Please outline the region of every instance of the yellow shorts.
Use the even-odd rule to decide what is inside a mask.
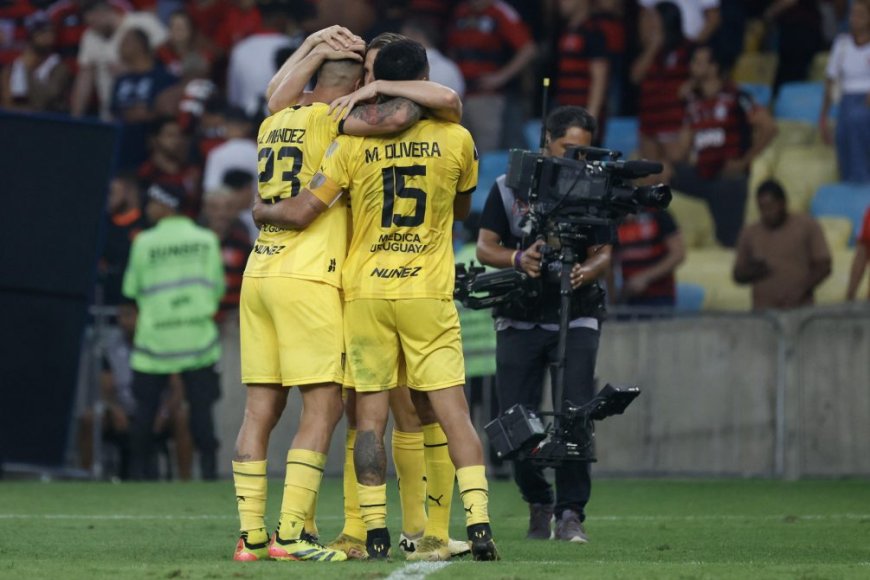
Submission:
[[[458,314],[453,300],[424,299],[386,300],[380,299],[358,299],[345,304],[345,328],[348,376],[347,382],[360,392],[374,392],[388,390],[398,386],[403,357],[408,388],[423,391],[431,391],[465,384],[465,372]]]
[[[323,283],[284,277],[247,277],[243,279],[240,303],[240,322],[242,382],[246,384],[279,384],[287,386],[343,382],[344,348],[341,299],[338,288]]]

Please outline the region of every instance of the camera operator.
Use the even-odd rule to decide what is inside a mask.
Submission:
[[[545,372],[557,359],[559,308],[559,282],[546,275],[541,280],[541,301],[534,307],[504,307],[496,310],[497,350],[497,388],[501,413],[518,403],[536,412],[541,402]],[[590,245],[586,249],[584,262],[574,264],[571,273],[572,294],[565,374],[565,384],[560,403],[583,404],[593,397],[594,370],[599,340],[599,321],[596,317],[603,307],[598,281],[609,269],[611,250],[609,245]],[[514,465],[515,480],[531,510],[527,539],[550,539],[551,521],[556,514],[555,539],[581,543],[589,541],[581,523],[585,518],[584,509],[590,497],[591,483],[589,463],[570,461],[556,468],[555,502],[552,488],[544,476],[543,468],[528,461],[517,461]],[[526,207],[506,185],[503,174],[489,193],[482,216],[477,244],[477,257],[481,263],[498,268],[514,268],[523,271],[534,279],[542,276],[542,244],[554,241],[527,239],[519,227]],[[546,155],[562,157],[569,146],[590,146],[598,123],[584,108],[569,106],[556,109],[546,119]],[[563,405],[556,402],[558,388],[554,381],[554,408],[559,409]],[[561,262],[550,261],[549,268],[561,268]]]

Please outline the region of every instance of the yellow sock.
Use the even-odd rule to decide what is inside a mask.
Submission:
[[[233,475],[240,521],[240,532],[248,532],[248,542],[253,543],[262,543],[266,541],[268,535],[265,529],[265,512],[267,491],[266,460],[247,462],[232,462]]]
[[[465,508],[466,518],[466,526],[489,522],[488,511],[488,485],[483,464],[456,469],[456,473],[460,494]]]
[[[291,449],[287,455],[286,475],[279,527],[279,535],[282,540],[298,539],[308,516],[308,512],[314,503],[321,482],[323,471],[326,461],[326,455],[313,451],[302,449]]]
[[[403,432],[393,429],[391,442],[393,459],[397,473],[402,513],[402,531],[412,536],[422,533],[426,524],[426,485],[425,481],[426,469],[424,458],[424,437],[422,432],[415,433]]]
[[[386,485],[382,484],[377,486],[368,486],[358,483],[357,486],[357,491],[360,504],[360,511],[367,530],[386,528]]]
[[[314,536],[318,536],[319,535],[315,517],[316,517],[316,512],[319,495],[319,491],[315,495],[313,500],[308,509],[308,515],[304,523],[303,529],[307,533]]]
[[[346,439],[345,459],[343,477],[344,501],[344,512],[345,519],[342,534],[365,541],[366,535],[366,527],[361,515],[357,491],[357,483],[353,456],[356,434],[356,430],[348,429]]]
[[[437,537],[446,541],[449,537],[449,527],[450,515],[456,471],[449,455],[446,436],[438,422],[423,426],[425,463],[427,487],[426,493],[427,497],[428,521],[426,526],[425,535]]]

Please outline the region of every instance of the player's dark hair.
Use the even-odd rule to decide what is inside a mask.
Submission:
[[[768,179],[760,184],[757,190],[756,197],[759,198],[766,195],[771,197],[777,201],[782,202],[786,202],[786,194],[784,189],[780,183],[773,179]]]
[[[571,127],[578,127],[583,130],[588,132],[594,136],[598,128],[598,124],[595,118],[584,108],[576,106],[562,106],[551,111],[546,120],[546,129],[550,136],[550,140],[555,140],[564,136]]]
[[[420,43],[407,39],[391,42],[379,51],[373,66],[373,74],[375,79],[393,81],[420,80],[428,74],[428,61],[425,49]]]
[[[379,50],[394,42],[407,39],[404,35],[392,32],[385,32],[378,35],[370,41],[366,48],[366,52],[373,50]]]

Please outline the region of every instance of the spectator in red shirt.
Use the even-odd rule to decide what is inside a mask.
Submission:
[[[239,42],[259,30],[262,23],[261,13],[257,6],[256,0],[232,0],[225,13],[222,21],[215,33],[214,39],[217,46],[222,50],[227,53]]]
[[[152,184],[169,184],[182,187],[186,194],[185,203],[181,209],[184,214],[193,217],[199,214],[200,198],[199,187],[201,171],[190,163],[188,157],[188,141],[176,118],[165,118],[156,122],[150,141],[151,156],[139,168],[137,174],[146,190]]]
[[[206,192],[203,202],[204,225],[213,231],[220,241],[222,257],[225,272],[226,292],[221,300],[217,319],[220,323],[225,320],[227,315],[238,309],[244,269],[252,247],[247,229],[238,218],[237,204],[232,191],[225,187],[220,187]]]
[[[68,110],[68,92],[72,79],[71,72],[53,48],[55,37],[52,24],[46,13],[39,12],[33,14],[26,19],[26,27],[28,31],[28,41],[23,53],[4,69],[0,78],[0,106],[5,108],[35,111],[54,111],[59,112]]]
[[[498,149],[501,143],[502,123],[506,100],[503,90],[526,68],[535,57],[537,50],[529,31],[515,10],[502,0],[468,0],[459,4],[454,13],[447,43],[452,57],[461,70],[466,82],[465,112],[463,122],[472,134],[479,151],[483,152]]]
[[[54,24],[56,35],[56,49],[71,69],[76,70],[78,65],[77,58],[82,37],[88,27],[85,16],[86,9],[93,3],[88,0],[60,0],[49,6],[48,13]],[[116,11],[123,14],[129,12],[132,8],[130,4],[124,0],[109,0],[109,4]]]
[[[628,25],[622,0],[593,0],[593,6],[592,23],[601,33],[605,41],[605,51],[609,66],[605,110],[613,114],[617,114],[621,111],[626,73],[627,54],[628,50],[626,32]]]
[[[214,44],[219,29],[224,21],[229,4],[227,0],[191,0],[186,3],[186,10],[193,22],[196,33],[201,36],[200,40],[206,41],[210,44]]]
[[[600,28],[592,21],[591,0],[559,0],[559,10],[562,20],[565,24],[559,36],[555,54],[555,100],[559,106],[567,105],[584,107],[601,123],[605,107],[609,69],[606,40]]]
[[[672,169],[665,172],[673,188],[689,195],[705,199],[710,207],[715,224],[717,240],[727,247],[734,247],[743,222],[747,194],[748,172],[751,162],[772,140],[776,133],[774,121],[766,109],[755,105],[751,97],[726,80],[718,55],[709,46],[698,46],[693,53],[690,69],[690,98],[686,111],[686,118],[672,160],[678,164]]]
[[[870,207],[868,207],[864,217],[862,228],[856,244],[855,253],[851,269],[846,299],[852,301],[856,300],[858,289],[865,271],[870,260]]]
[[[184,60],[191,58],[201,59],[210,64],[211,56],[206,50],[202,49],[195,33],[193,21],[187,12],[180,10],[173,13],[169,18],[168,27],[169,36],[167,41],[159,47],[156,52],[157,59],[162,63],[166,70],[177,77],[182,77],[184,72]],[[205,76],[208,77],[208,69]]]
[[[622,286],[619,302],[627,305],[643,307],[676,306],[676,286],[674,273],[685,258],[685,249],[681,234],[675,221],[667,211],[646,210],[630,217],[618,227],[618,236],[619,242],[615,252],[615,260],[620,266],[622,278]]]
[[[673,157],[685,115],[684,88],[689,76],[689,65],[693,46],[684,36],[682,30],[682,17],[679,8],[671,2],[663,2],[656,5],[654,10],[644,11],[641,16],[641,27],[640,34],[643,51],[632,66],[631,81],[639,86],[640,153],[643,158],[658,160]]]
[[[0,66],[10,64],[19,56],[26,46],[29,37],[26,19],[37,10],[28,0],[14,0],[0,3]]]

